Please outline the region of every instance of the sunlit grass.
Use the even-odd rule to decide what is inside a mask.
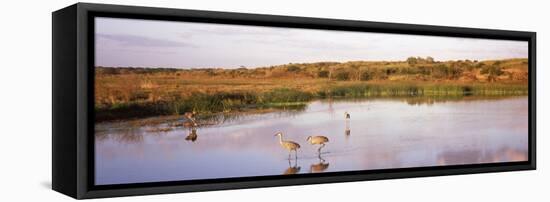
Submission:
[[[412,66],[402,62],[369,62],[297,64],[266,68],[229,70],[217,69],[213,70],[133,69],[97,68],[95,84],[95,103],[96,121],[106,120],[135,118],[160,115],[176,115],[192,111],[205,114],[273,108],[278,109],[304,109],[309,101],[328,98],[412,97],[450,97],[485,96],[504,96],[527,95],[528,87],[526,78],[527,64],[525,59],[514,59],[500,62],[498,67],[502,69],[501,76],[490,78],[480,73],[484,66],[494,65],[496,61],[474,62],[450,62],[425,64],[426,67]],[[441,75],[429,72],[441,65],[460,67],[460,75]],[[329,78],[327,68],[337,65],[336,70],[351,72],[345,79]],[[365,76],[361,68],[371,73]],[[289,66],[293,67],[289,73]]]

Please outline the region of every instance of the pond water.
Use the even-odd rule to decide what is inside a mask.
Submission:
[[[467,99],[439,101],[427,98],[413,99],[375,99],[336,101],[326,100],[310,102],[304,110],[249,114],[230,118],[209,120],[209,124],[192,130],[184,127],[171,127],[167,122],[154,126],[145,126],[128,122],[96,123],[95,152],[96,185],[221,178],[362,170],[484,163],[526,161],[528,157],[528,97],[513,97],[498,99]],[[284,140],[291,140],[301,145],[296,157],[279,145],[279,139],[273,135],[282,131]],[[328,137],[329,141],[319,154],[317,145],[311,145],[305,141],[309,135],[322,135]],[[160,127],[170,127],[171,131],[152,131]],[[350,112],[350,120],[345,119],[345,112]]]

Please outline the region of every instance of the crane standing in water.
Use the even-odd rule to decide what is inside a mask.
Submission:
[[[323,136],[308,136],[306,140],[308,142],[312,145],[319,144],[317,145],[321,145],[318,149],[319,154],[320,152],[320,150],[326,145],[324,144],[329,142],[329,139],[327,137]]]
[[[184,116],[187,120],[182,124],[186,127],[195,127],[199,125],[196,122],[194,116],[195,118],[196,112],[194,111],[192,112],[186,112],[185,111]]]
[[[282,132],[279,132],[274,135],[279,137],[279,142],[281,146],[285,149],[289,151],[289,158],[290,160],[291,152],[294,151],[295,153],[296,159],[297,157],[297,149],[301,148],[299,147],[301,146],[297,143],[292,141],[287,141],[283,140],[283,136]]]
[[[347,111],[344,113],[345,117],[345,133],[344,133],[346,136],[346,138],[349,137],[350,133],[351,135],[350,124],[350,115]]]

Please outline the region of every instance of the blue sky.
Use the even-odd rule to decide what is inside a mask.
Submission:
[[[287,28],[199,23],[109,18],[95,18],[96,40],[96,66],[198,68],[207,68],[220,67],[227,68],[271,66],[280,64],[331,61],[341,62],[363,60],[404,60],[410,56],[431,56],[438,60],[456,60],[463,59],[478,60],[516,58],[528,58],[528,42],[515,41],[411,35],[339,31]]]

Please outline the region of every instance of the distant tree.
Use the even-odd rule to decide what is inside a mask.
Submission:
[[[429,56],[427,57],[426,58],[426,62],[429,63],[434,63],[435,61],[433,57]]]
[[[410,66],[414,66],[418,63],[418,59],[415,57],[411,57],[407,58],[406,62],[407,60],[407,62]]]
[[[398,72],[398,69],[393,67],[388,67],[384,69],[386,75],[388,76],[394,74]]]
[[[434,68],[432,73],[433,77],[438,78],[446,78],[449,72],[449,68],[448,66],[444,64],[439,64],[441,65],[438,65]]]
[[[213,69],[207,69],[206,68],[205,73],[210,76],[215,76],[216,75],[216,71],[215,73]]]
[[[333,76],[333,73],[336,67],[334,66],[329,66],[329,77],[328,75],[329,80],[332,80]]]
[[[318,77],[323,78],[328,78],[329,76],[329,71],[325,70],[322,70],[318,72]]]
[[[500,66],[500,61],[498,61],[490,65],[486,65],[481,68],[480,73],[482,74],[486,74],[489,82],[493,82],[496,81],[496,78],[501,75],[505,73],[504,72]]]
[[[373,76],[372,73],[369,72],[369,71],[365,71],[361,73],[361,75],[360,80],[365,81],[371,80]]]
[[[427,66],[418,66],[418,72],[424,75],[431,75],[432,68],[430,68]]]
[[[351,69],[354,73],[354,80],[360,80],[361,74],[360,66],[359,66],[355,64],[351,64],[350,67]]]
[[[448,69],[448,73],[447,77],[450,79],[458,79],[462,73],[463,71],[463,69],[457,66],[452,66]]]
[[[300,71],[300,67],[296,65],[291,65],[287,67],[287,71],[290,72],[296,72]]]
[[[120,74],[120,73],[119,69],[115,68],[107,67],[97,67],[96,70],[97,74]]]
[[[481,74],[486,74],[494,76],[499,76],[503,74],[502,68],[493,64],[494,65],[484,66],[480,71]]]
[[[477,68],[481,68],[486,65],[483,63],[478,63],[473,67]]]
[[[349,72],[341,71],[343,72],[338,72],[336,75],[336,79],[341,81],[345,81],[350,79],[350,74]]]

